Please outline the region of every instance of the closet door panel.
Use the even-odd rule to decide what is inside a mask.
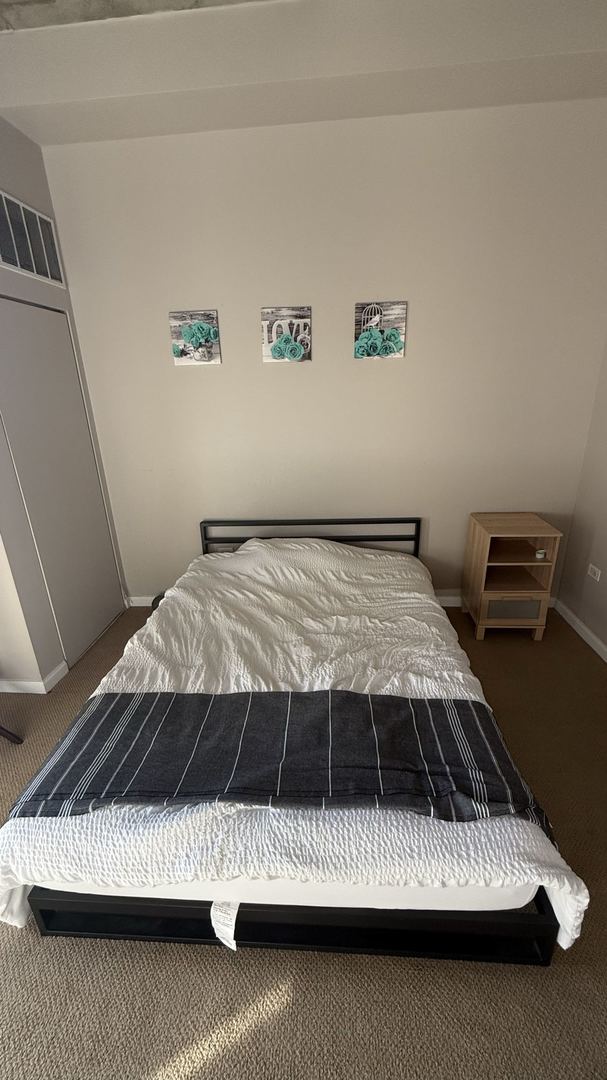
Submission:
[[[4,299],[0,300],[0,411],[34,536],[67,662],[72,665],[124,607],[67,320],[65,314]]]

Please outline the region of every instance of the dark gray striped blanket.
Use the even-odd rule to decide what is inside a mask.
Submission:
[[[521,815],[550,831],[545,816],[512,761],[490,709],[476,701],[444,699],[416,699],[335,691],[220,694],[137,693],[105,694],[91,698],[59,744],[14,805],[10,816],[69,816],[116,804],[184,804],[220,800],[241,801],[270,806],[396,806],[449,821],[467,821],[508,814]]]

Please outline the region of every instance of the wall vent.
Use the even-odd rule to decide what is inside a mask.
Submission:
[[[64,282],[57,245],[53,220],[49,218],[4,192],[0,192],[0,265],[63,287]]]

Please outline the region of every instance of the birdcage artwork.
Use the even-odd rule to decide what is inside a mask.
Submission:
[[[375,302],[367,305],[362,311],[361,322],[361,333],[371,328],[375,328],[379,330],[383,329],[383,311],[381,306]]]
[[[169,321],[173,361],[176,366],[191,365],[215,365],[221,363],[221,351],[217,310],[213,309],[192,311],[178,311],[169,313]]]
[[[408,305],[406,301],[365,301],[355,304],[354,353],[354,358],[361,359],[367,357],[403,357],[405,352],[407,317],[407,309]]]

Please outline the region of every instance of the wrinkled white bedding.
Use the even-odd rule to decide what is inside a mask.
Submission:
[[[154,617],[129,642],[122,658],[102,681],[97,693],[135,690],[221,693],[249,691],[338,689],[419,697],[446,696],[484,700],[479,681],[474,677],[449,620],[435,598],[430,576],[421,561],[399,553],[362,549],[319,540],[251,540],[235,553],[199,557],[166,595]]]
[[[144,627],[130,641],[121,660],[102,681],[97,692],[132,691],[230,692],[248,690],[306,690],[335,688],[366,692],[485,699],[450,623],[434,595],[429,575],[420,562],[399,554],[347,547],[324,541],[251,541],[235,553],[205,556],[195,560]],[[412,886],[545,886],[560,923],[559,943],[567,948],[578,935],[589,894],[537,826],[511,817],[464,824],[441,822],[396,809],[270,809],[223,803],[219,805],[175,808],[117,807],[74,818],[16,818],[0,829],[0,919],[21,926],[27,921],[27,888],[38,881],[91,882],[98,885],[142,887],[179,882],[279,878],[304,882]]]

